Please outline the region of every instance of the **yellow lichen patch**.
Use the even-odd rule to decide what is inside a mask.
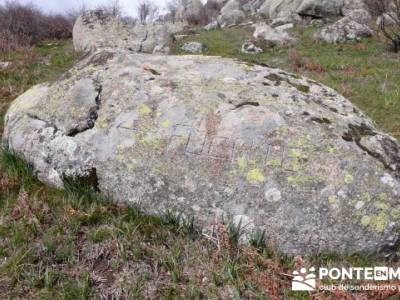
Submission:
[[[248,182],[253,183],[257,183],[264,182],[265,180],[265,178],[261,171],[258,169],[251,169],[247,174],[246,178]]]
[[[338,201],[338,199],[336,195],[333,195],[328,197],[328,202],[333,205],[334,203],[335,205]]]
[[[354,181],[352,180],[354,179],[352,175],[351,174],[347,174],[346,173],[345,178],[344,180],[346,184],[349,184]]]
[[[103,129],[107,128],[108,124],[107,120],[103,118],[102,118],[98,120],[97,120],[96,124],[98,124],[99,128]]]
[[[369,202],[371,199],[371,197],[369,193],[367,192],[366,192],[362,194],[362,200],[365,202]]]
[[[399,208],[395,208],[393,209],[392,209],[390,213],[393,218],[393,219],[398,220],[400,217],[400,210]]]
[[[116,156],[117,161],[122,161],[120,162],[124,161],[125,157],[122,155],[120,154]]]
[[[386,227],[387,221],[387,217],[385,213],[383,212],[379,213],[379,214],[372,216],[371,220],[370,225],[375,231],[379,232],[383,232]]]
[[[387,194],[382,192],[382,193],[379,194],[379,199],[382,201],[387,201],[388,198]]]
[[[317,177],[307,176],[289,176],[287,179],[288,183],[292,185],[298,185],[305,184],[314,180],[317,180]]]
[[[154,137],[150,138],[141,139],[140,142],[144,147],[152,149],[156,149],[160,147],[160,140],[158,138]]]
[[[282,165],[282,161],[278,159],[274,159],[276,160],[269,160],[266,162],[267,166],[277,167]]]
[[[131,162],[127,163],[126,166],[129,172],[130,171],[131,171],[135,169],[136,165],[132,160]]]
[[[246,168],[247,164],[247,161],[245,157],[241,157],[237,159],[237,165],[238,165],[241,170],[242,168],[242,170]]]
[[[386,213],[382,212],[381,213],[373,215],[366,215],[361,218],[361,224],[364,226],[368,226],[372,229],[377,232],[382,232],[385,230],[387,223],[387,217]]]
[[[370,224],[371,218],[368,216],[366,215],[362,217],[361,220],[361,224],[364,226],[368,226]]]
[[[301,159],[294,159],[286,163],[285,164],[285,168],[289,169],[288,170],[296,171],[304,170],[306,167],[306,165],[299,160]]]
[[[289,154],[288,152],[288,156],[293,158],[297,158],[301,157],[302,154],[300,150],[298,149],[290,149]]]
[[[311,139],[309,135],[306,135],[299,137],[292,142],[291,145],[292,146],[298,147],[301,148],[306,146],[310,144],[310,141]]]
[[[171,124],[171,122],[167,119],[168,120],[164,120],[161,124],[163,128],[169,128]]]
[[[383,210],[387,210],[388,209],[388,205],[385,203],[381,201],[378,201],[374,203],[374,206],[379,209]]]
[[[137,110],[140,115],[145,115],[151,113],[151,111],[152,111],[150,107],[145,104],[141,104],[139,105]]]

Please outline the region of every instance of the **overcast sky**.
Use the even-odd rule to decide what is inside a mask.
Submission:
[[[63,13],[71,9],[81,7],[83,3],[87,8],[95,7],[100,4],[112,3],[112,0],[19,0],[20,3],[32,3],[39,8],[46,12],[53,13]],[[129,15],[134,16],[136,12],[136,7],[139,1],[140,0],[119,0],[121,6],[125,15]],[[162,8],[168,0],[152,0]],[[0,0],[0,4],[4,4],[7,0]]]

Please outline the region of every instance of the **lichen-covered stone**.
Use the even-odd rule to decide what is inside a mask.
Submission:
[[[334,23],[326,26],[316,33],[315,37],[323,40],[330,43],[342,43],[358,41],[364,38],[372,36],[373,32],[367,25],[358,23],[351,18],[351,16],[347,16]]]
[[[287,254],[304,254],[325,251],[379,253],[389,252],[398,245],[400,209],[400,162],[399,145],[393,138],[375,129],[374,124],[346,99],[331,89],[311,80],[276,69],[215,57],[191,56],[162,56],[139,54],[119,49],[99,51],[83,59],[57,82],[34,87],[14,101],[5,118],[4,146],[22,156],[31,163],[41,181],[61,187],[65,177],[97,177],[97,185],[101,192],[111,195],[114,200],[139,205],[148,213],[157,213],[166,209],[182,211],[188,216],[193,214],[198,225],[207,226],[218,216],[240,222],[248,230],[266,230],[266,236]]]
[[[270,47],[281,46],[288,46],[294,44],[296,40],[292,35],[286,31],[291,28],[285,25],[274,28],[264,23],[259,23],[254,25],[255,29],[253,36],[254,39],[263,41],[266,45]]]
[[[159,53],[161,48],[168,52],[168,45],[172,42],[173,34],[183,30],[185,24],[181,22],[169,23],[160,23],[138,24],[134,25],[126,23],[122,20],[100,10],[89,11],[78,17],[73,29],[73,42],[75,50],[80,51],[89,51],[101,48],[110,47],[114,47],[128,49],[135,52],[153,53],[155,49]]]

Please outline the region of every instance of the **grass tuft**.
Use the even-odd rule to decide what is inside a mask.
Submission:
[[[74,208],[85,208],[89,207],[93,205],[100,204],[111,203],[112,201],[110,196],[103,194],[96,190],[96,188],[91,184],[82,179],[65,178],[64,181],[65,196],[66,200],[74,206]]]
[[[8,150],[0,150],[0,161],[1,169],[6,176],[10,179],[14,181],[20,182],[24,188],[24,189],[29,190],[36,186],[40,184],[35,175],[33,169],[32,165],[25,162],[21,157],[14,153]]]
[[[261,231],[259,230],[257,231],[256,231],[250,236],[249,243],[251,246],[260,250],[263,250],[266,246],[266,232],[265,230]]]

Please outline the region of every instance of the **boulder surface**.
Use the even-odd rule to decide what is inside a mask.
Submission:
[[[85,57],[56,82],[33,87],[14,101],[5,118],[4,147],[20,155],[31,163],[39,179],[51,185],[62,186],[65,178],[91,178],[95,187],[115,200],[141,206],[146,213],[158,213],[167,209],[184,212],[187,216],[193,215],[198,225],[205,226],[219,218],[241,220],[245,229],[266,230],[266,236],[285,253],[302,255],[321,251],[380,253],[388,252],[398,245],[400,210],[400,156],[398,143],[391,137],[375,129],[373,123],[346,99],[331,89],[314,81],[275,69],[217,57],[189,56],[161,56],[140,54],[120,49],[110,50],[103,49]]]
[[[280,30],[279,27],[274,28],[264,23],[259,23],[254,25],[255,29],[253,36],[254,39],[264,41],[269,47],[280,46],[287,46],[295,43],[296,39],[291,36],[286,30],[289,27],[285,25],[280,26],[281,28]]]
[[[349,42],[358,41],[363,38],[370,37],[372,36],[373,32],[367,25],[359,23],[355,21],[349,16],[343,18],[332,24],[328,25],[321,29],[321,31],[316,33],[316,37],[330,43],[344,43]]]
[[[161,23],[139,24],[134,25],[126,23],[122,20],[105,13],[100,10],[96,11],[90,11],[78,17],[73,29],[73,42],[75,50],[80,51],[89,51],[100,48],[109,47],[123,48],[136,52],[152,53],[156,49],[159,53],[163,49],[167,52],[169,51],[168,46],[173,40],[173,34],[184,30],[184,23],[180,22],[170,23]]]

